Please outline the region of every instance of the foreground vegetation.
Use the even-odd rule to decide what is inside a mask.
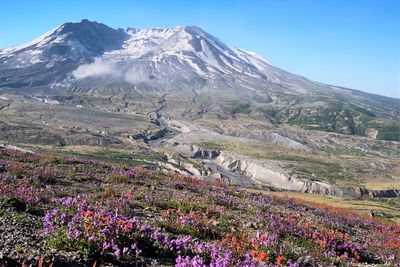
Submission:
[[[77,266],[121,265],[138,266],[146,265],[185,266],[354,266],[362,264],[393,266],[400,266],[400,227],[390,222],[322,204],[317,204],[285,196],[278,196],[257,192],[250,192],[226,185],[219,181],[206,181],[159,172],[155,169],[143,166],[130,167],[123,163],[115,163],[84,158],[33,154],[10,150],[0,150],[0,241],[4,244],[0,249],[0,261],[6,265],[17,265],[34,263]],[[27,229],[11,238],[5,238],[8,234],[19,229]]]

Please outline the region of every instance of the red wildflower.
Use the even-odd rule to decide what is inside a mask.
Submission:
[[[258,260],[263,261],[265,261],[267,258],[267,253],[263,252],[261,252],[260,254],[259,252],[258,259]]]
[[[83,211],[79,214],[83,217],[89,217],[93,216],[93,212],[91,211],[85,211],[87,212]]]
[[[124,229],[125,231],[129,231],[132,227],[132,224],[131,223],[128,223],[124,224]]]
[[[277,264],[282,265],[283,264],[285,260],[283,256],[278,256],[277,260]]]
[[[237,241],[237,239],[234,235],[232,238],[232,244],[235,245],[236,245]]]

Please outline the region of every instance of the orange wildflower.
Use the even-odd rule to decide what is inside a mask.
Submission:
[[[316,243],[322,247],[323,248],[327,247],[326,246],[326,241],[324,240],[318,239],[314,242]]]

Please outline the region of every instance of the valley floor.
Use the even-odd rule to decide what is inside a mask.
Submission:
[[[307,129],[298,125],[270,120],[257,109],[251,113],[238,111],[236,106],[242,102],[219,100],[223,102],[218,105],[205,95],[193,97],[193,91],[184,96],[165,94],[152,94],[139,97],[121,92],[113,92],[108,95],[73,92],[75,93],[39,97],[26,95],[2,94],[0,101],[0,143],[13,144],[31,149],[57,153],[66,153],[94,156],[99,159],[114,157],[124,161],[134,161],[139,164],[145,161],[182,174],[200,177],[218,177],[237,185],[246,187],[307,192],[337,196],[356,197],[373,194],[380,196],[387,196],[386,192],[371,192],[375,189],[380,190],[394,189],[394,195],[399,195],[400,151],[400,142],[376,139],[361,136]],[[56,104],[42,99],[58,99]],[[222,108],[217,110],[202,110],[218,106]],[[363,194],[359,194],[360,189],[367,189]]]

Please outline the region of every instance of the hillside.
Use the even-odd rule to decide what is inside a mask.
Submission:
[[[248,191],[229,185],[218,179],[202,180],[169,172],[161,172],[157,166],[134,166],[122,161],[102,161],[88,158],[32,153],[0,148],[0,239],[3,243],[0,249],[0,264],[15,266],[32,263],[47,266],[51,263],[55,266],[142,266],[150,265],[203,266],[342,266],[376,265],[398,266],[400,262],[400,228],[386,219],[371,217],[361,213],[287,197]]]

